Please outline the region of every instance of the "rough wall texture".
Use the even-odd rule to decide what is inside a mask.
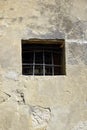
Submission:
[[[87,130],[87,0],[0,0],[0,130]],[[22,75],[21,55],[21,39],[29,39],[31,38],[52,39],[58,38],[56,39],[65,39],[66,53],[66,76],[45,76],[47,77],[31,76],[27,77]]]

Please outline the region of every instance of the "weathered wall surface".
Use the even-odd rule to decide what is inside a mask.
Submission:
[[[0,130],[54,130],[52,129],[59,130],[87,130],[87,0],[0,0]],[[66,53],[66,76],[46,76],[41,77],[37,76],[31,76],[27,77],[22,75],[21,50],[21,40],[24,39],[31,39],[29,38],[53,39],[57,38],[61,39],[65,39]]]

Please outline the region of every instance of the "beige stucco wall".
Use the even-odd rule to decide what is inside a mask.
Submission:
[[[54,130],[52,129],[59,130],[87,130],[87,0],[26,0],[0,0],[0,130]],[[22,76],[21,50],[21,39],[29,39],[31,38],[48,39],[65,39],[66,71],[66,76]]]

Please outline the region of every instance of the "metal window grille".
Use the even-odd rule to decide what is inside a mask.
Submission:
[[[57,43],[59,42],[54,43],[54,42],[50,44],[50,40],[49,42],[48,40],[49,44],[44,44],[43,40],[38,42],[40,43],[33,41],[33,43],[25,40],[25,41],[22,42],[22,74],[25,75],[65,75],[65,49],[64,42]]]

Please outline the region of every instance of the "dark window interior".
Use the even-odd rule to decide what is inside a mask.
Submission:
[[[64,40],[58,40],[60,41],[56,40],[22,40],[22,74],[25,75],[65,75],[65,44]]]

